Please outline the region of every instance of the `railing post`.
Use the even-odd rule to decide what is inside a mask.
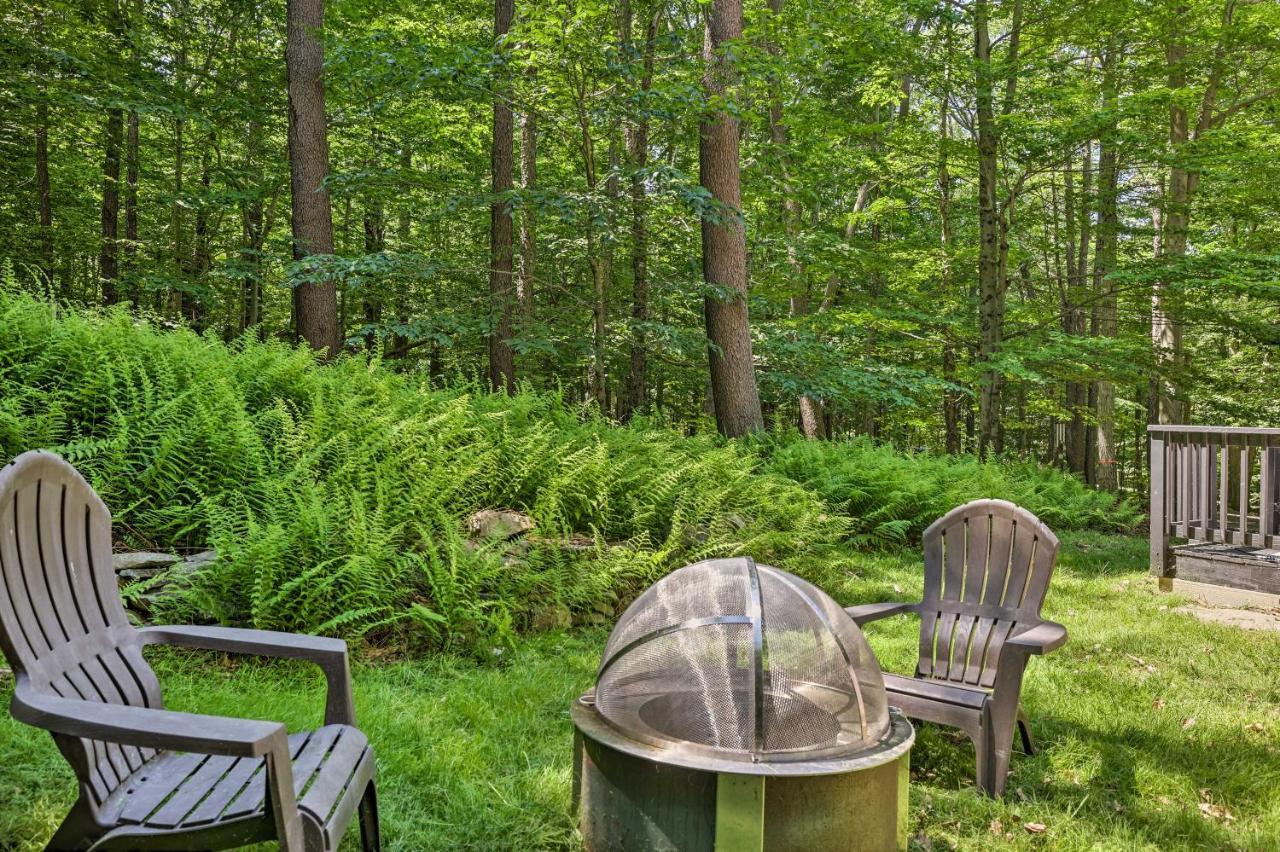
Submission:
[[[1164,434],[1157,432],[1151,432],[1150,440],[1150,570],[1153,575],[1162,578],[1169,576],[1171,556],[1168,544],[1168,526],[1166,518],[1166,452]]]
[[[1259,520],[1259,533],[1262,538],[1261,546],[1265,548],[1271,547],[1270,539],[1275,533],[1275,503],[1274,496],[1276,483],[1274,478],[1276,465],[1276,456],[1275,451],[1268,442],[1261,451],[1260,497],[1259,502],[1260,515]]]

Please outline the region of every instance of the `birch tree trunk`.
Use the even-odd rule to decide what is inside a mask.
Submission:
[[[997,163],[998,143],[995,124],[988,0],[974,0],[974,15],[978,167],[979,239],[979,359],[984,365],[979,397],[979,455],[984,458],[997,437],[1000,415],[1001,375],[989,362],[999,353],[1003,335],[1006,284],[1001,275],[1001,225],[997,199]]]
[[[1103,131],[1099,143],[1098,186],[1098,219],[1094,271],[1094,287],[1097,294],[1097,333],[1099,337],[1114,339],[1117,335],[1117,295],[1115,285],[1110,276],[1116,267],[1119,220],[1117,206],[1118,176],[1118,158],[1115,123],[1114,119]],[[1096,383],[1096,452],[1096,479],[1099,489],[1113,491],[1118,489],[1115,419],[1115,385],[1108,380],[1102,379]],[[1109,115],[1114,115],[1116,104],[1116,50],[1113,46],[1105,52],[1102,59],[1103,83],[1103,109]]]
[[[517,282],[517,299],[523,324],[527,325],[532,321],[534,313],[534,290],[537,271],[537,206],[529,200],[538,185],[537,168],[537,151],[538,135],[536,106],[530,105],[521,113],[520,176],[525,199],[522,206],[519,232],[520,254],[519,274]],[[534,99],[537,81],[537,69],[531,65],[524,73],[530,84],[530,100]]]

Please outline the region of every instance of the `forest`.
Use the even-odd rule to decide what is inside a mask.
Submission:
[[[782,733],[868,737],[867,703],[907,709],[875,750],[786,754],[804,773],[835,754],[880,778],[834,808],[793,792],[794,813],[769,825],[831,824],[862,845],[872,818],[892,827],[900,850],[1280,849],[1280,2],[1276,0],[4,0],[0,2],[0,849],[89,848],[82,834],[477,852],[606,848],[581,796],[692,810],[721,787],[651,798],[596,792],[599,765],[581,720],[601,722],[607,677],[675,635],[691,669],[662,681],[725,682],[744,760],[765,757],[757,786],[726,785],[724,825],[764,841],[767,700],[843,694],[841,714],[797,712]],[[779,618],[764,577],[798,592],[832,636]],[[688,565],[737,579],[741,602],[701,581],[657,587]],[[639,600],[671,605],[616,652]],[[716,693],[657,689],[636,716]],[[652,754],[699,752],[701,739],[634,740]],[[855,694],[812,680],[827,652]],[[747,644],[698,643],[695,628],[743,630]]]
[[[729,437],[781,426],[813,438],[862,435],[908,449],[1039,460],[1106,490],[1141,488],[1148,422],[1269,425],[1280,413],[1268,379],[1280,338],[1280,4],[1263,0],[592,0],[428,0],[410,5],[373,0],[13,0],[0,13],[0,262],[17,286],[72,305],[111,307],[222,339],[304,340],[326,357],[372,358],[443,385],[548,390],[617,422],[644,415],[694,432],[711,419]]]

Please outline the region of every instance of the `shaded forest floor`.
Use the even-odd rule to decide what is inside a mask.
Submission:
[[[1280,680],[1275,677],[1280,635],[1206,624],[1174,611],[1179,599],[1159,595],[1144,574],[1147,542],[1132,537],[1067,534],[1045,615],[1066,624],[1073,634],[1065,649],[1030,665],[1024,695],[1042,751],[1034,758],[1015,753],[1008,795],[1002,802],[982,799],[973,787],[973,750],[965,739],[934,726],[921,726],[912,759],[910,826],[913,849],[1280,849]],[[384,835],[391,850],[524,850],[577,848],[568,810],[571,738],[567,706],[591,683],[606,634],[599,630],[541,635],[524,641],[501,666],[482,666],[452,656],[355,666],[357,713],[378,752]],[[152,655],[173,709],[283,720],[293,728],[318,724],[324,687],[317,673],[304,668],[198,655]],[[0,849],[41,849],[74,796],[71,775],[46,734],[0,717]],[[888,554],[851,553],[856,571],[830,592],[845,603],[918,596],[921,578],[913,552]],[[868,635],[886,670],[910,670],[917,626],[905,618],[870,625]],[[0,699],[7,703],[11,682],[0,683]],[[358,845],[354,829],[343,849]]]

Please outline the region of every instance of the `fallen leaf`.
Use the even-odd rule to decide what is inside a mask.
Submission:
[[[999,818],[991,821],[989,827],[990,833],[998,835],[1003,834],[1004,830],[1003,824]]]
[[[1183,730],[1187,730],[1196,725],[1196,717],[1187,717],[1182,720],[1181,726]]]
[[[1162,710],[1165,708],[1166,704],[1165,700],[1162,698],[1158,698],[1153,701],[1152,707],[1156,710]]]
[[[1024,828],[1029,832],[1035,834],[1040,834],[1047,831],[1047,827],[1044,823],[1030,822],[1024,824]]]
[[[1256,733],[1260,734],[1265,732],[1265,726],[1261,723],[1256,722],[1246,726],[1245,730],[1252,733]]]
[[[1201,802],[1198,806],[1201,814],[1203,818],[1225,822],[1234,821],[1235,817],[1226,807],[1208,802]]]

